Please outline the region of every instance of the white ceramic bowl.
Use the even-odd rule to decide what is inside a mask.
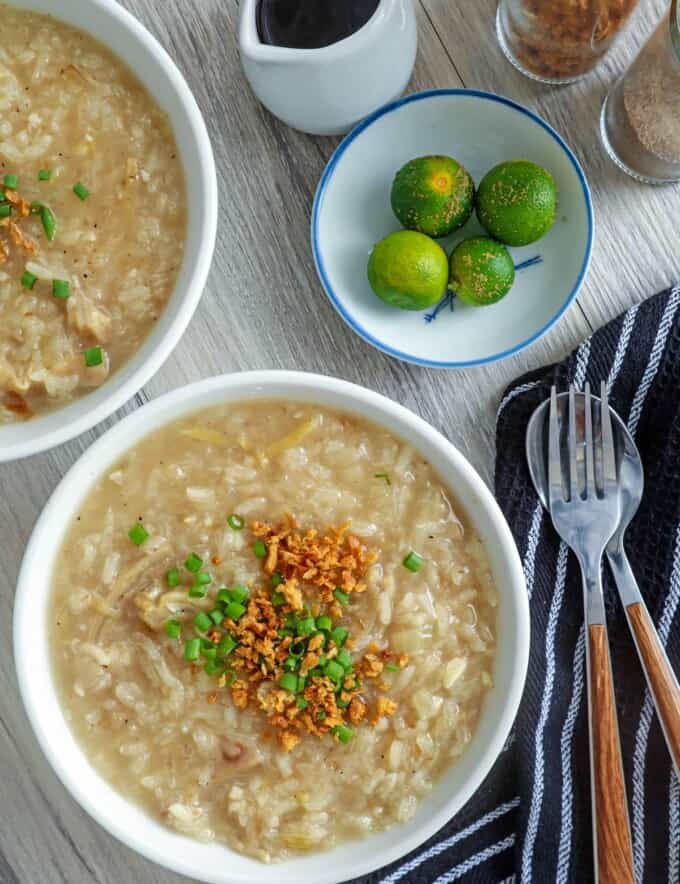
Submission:
[[[159,320],[139,351],[101,387],[62,408],[24,423],[0,425],[0,462],[21,458],[53,447],[75,437],[106,418],[133,396],[158,370],[180,340],[200,300],[211,264],[217,226],[217,181],[211,143],[200,111],[183,77],[163,48],[137,20],[112,0],[8,0],[12,6],[49,14],[94,36],[127,63],[170,119],[185,170],[190,170],[191,186],[188,190],[187,236],[184,260],[176,286]]]
[[[431,836],[455,814],[478,788],[501,751],[516,714],[525,679],[529,644],[528,602],[522,568],[512,535],[489,490],[463,456],[441,435],[413,413],[378,394],[346,382],[312,374],[268,371],[221,376],[178,389],[139,409],[107,432],[84,454],[58,486],[39,519],[25,553],[18,584],[14,615],[14,647],[18,680],[28,716],[45,755],[68,790],[90,815],[128,846],[163,866],[211,884],[334,884],[364,874],[399,858]],[[216,403],[274,397],[318,402],[352,412],[380,424],[417,447],[452,488],[486,545],[499,593],[497,651],[494,686],[484,706],[479,726],[466,753],[443,777],[409,823],[331,851],[268,867],[217,844],[201,844],[172,832],[120,795],[95,772],[69,729],[55,692],[47,644],[51,574],[70,520],[94,484],[128,448],[154,430],[193,411]]]
[[[312,217],[312,246],[318,274],[332,304],[355,332],[383,352],[412,363],[436,368],[458,368],[495,361],[513,354],[534,342],[556,323],[577,295],[589,265],[593,239],[593,212],[588,186],[581,166],[560,135],[532,111],[508,99],[485,92],[453,89],[422,92],[389,104],[365,120],[341,143],[327,166],[317,190]],[[464,164],[478,185],[485,173],[505,159],[529,159],[547,168],[555,177],[559,193],[558,220],[547,236],[531,246],[509,249],[517,265],[534,258],[541,261],[518,272],[514,288],[498,305],[478,309],[456,302],[452,314],[450,297],[439,309],[413,313],[388,306],[374,295],[367,280],[367,261],[374,244],[391,232],[401,228],[390,207],[390,191],[395,172],[410,159],[429,154],[452,155]],[[474,217],[462,230],[441,241],[448,254],[463,237],[484,232]]]

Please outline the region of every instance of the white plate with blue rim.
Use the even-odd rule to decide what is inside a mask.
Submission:
[[[594,233],[592,201],[583,169],[563,138],[534,112],[504,97],[474,90],[446,89],[414,94],[384,106],[357,126],[338,147],[327,165],[316,192],[312,216],[312,246],[317,271],[330,301],[350,327],[366,341],[391,356],[426,367],[459,368],[488,363],[510,356],[531,345],[559,321],[578,293],[589,267]],[[449,292],[438,305],[425,311],[404,311],[384,303],[373,293],[367,278],[367,259],[376,242],[401,227],[390,207],[390,189],[397,170],[411,158],[433,154],[450,155],[466,166],[477,186],[486,172],[505,160],[528,159],[548,169],[557,183],[559,204],[556,223],[547,235],[530,246],[509,249],[517,269],[515,284],[509,294],[496,305],[481,308],[464,305]],[[483,232],[474,214],[466,226],[440,242],[449,255],[459,240]]]

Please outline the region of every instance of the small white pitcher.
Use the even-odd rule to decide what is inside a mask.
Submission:
[[[401,94],[409,81],[414,65],[417,46],[417,33],[413,0],[381,0],[372,18],[354,34],[327,47],[316,49],[298,49],[273,46],[260,42],[257,25],[258,0],[241,0],[239,41],[243,70],[256,96],[276,116],[292,127],[312,134],[327,135],[344,133],[372,111]]]

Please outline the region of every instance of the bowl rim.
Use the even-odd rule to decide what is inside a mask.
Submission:
[[[539,340],[557,323],[572,304],[581,288],[591,262],[594,238],[594,213],[591,193],[584,170],[572,150],[561,135],[545,120],[532,110],[510,98],[484,90],[460,88],[444,88],[420,91],[390,102],[377,110],[362,121],[345,137],[332,154],[323,172],[315,193],[311,219],[311,243],[315,266],[322,285],[334,308],[351,328],[365,341],[384,353],[406,362],[424,367],[444,369],[457,369],[489,364],[517,354]],[[500,103],[526,116],[550,135],[566,155],[577,174],[585,202],[588,225],[586,249],[579,274],[569,295],[550,320],[530,336],[514,346],[478,359],[464,360],[432,360],[416,356],[400,350],[378,339],[358,322],[335,291],[327,273],[320,244],[319,220],[326,191],[338,163],[344,154],[356,139],[377,120],[409,104],[441,96],[454,96],[474,98]]]
[[[80,413],[49,431],[40,434],[40,419],[49,415],[39,415],[26,423],[27,428],[36,421],[37,432],[26,440],[9,443],[2,443],[2,426],[0,426],[0,463],[18,460],[48,450],[73,439],[105,420],[137,394],[159,370],[175,349],[188,326],[201,300],[212,264],[218,224],[218,193],[217,174],[211,140],[202,114],[194,96],[183,75],[164,47],[139,20],[114,0],[88,0],[89,5],[96,7],[124,30],[150,55],[154,57],[180,103],[194,142],[203,186],[196,216],[192,221],[204,231],[195,255],[191,259],[192,268],[188,285],[180,295],[174,318],[153,348],[125,378],[125,373],[153,334],[153,328],[138,350],[101,385],[102,399],[93,407],[88,407],[90,399],[97,394],[95,389],[47,414],[57,415],[77,403],[83,404]],[[32,11],[31,0],[22,0],[17,8]],[[176,283],[164,309],[179,291]],[[64,21],[57,10],[48,14],[58,21]],[[144,87],[149,88],[137,71],[132,71]],[[103,394],[109,383],[113,388],[107,396]],[[169,117],[173,131],[175,128],[173,118]],[[87,27],[75,25],[88,33]],[[105,45],[107,41],[95,36]],[[8,0],[10,7],[16,4]]]
[[[466,487],[464,509],[470,508],[473,497],[498,544],[506,580],[508,622],[514,626],[507,639],[514,654],[508,684],[477,763],[471,769],[461,789],[452,793],[417,829],[354,861],[354,865],[340,872],[334,863],[326,863],[327,872],[299,876],[300,883],[329,884],[371,872],[399,859],[431,837],[459,811],[482,784],[503,749],[517,713],[524,688],[528,665],[530,629],[529,607],[523,568],[513,535],[494,496],[481,477],[458,449],[420,416],[383,395],[344,380],[306,372],[269,370],[220,375],[180,387],[141,407],[108,430],[80,456],[54,490],[37,521],[27,545],[17,581],[13,619],[14,660],[22,701],[35,737],[49,765],[75,801],[109,833],[140,854],[162,866],[195,878],[197,870],[187,849],[170,856],[143,833],[131,830],[79,779],[50,738],[50,713],[43,710],[46,692],[52,695],[63,713],[50,674],[49,658],[45,676],[36,684],[36,672],[25,636],[36,634],[35,606],[37,589],[39,607],[48,602],[52,582],[44,572],[45,552],[52,563],[63,541],[63,531],[54,531],[55,524],[64,526],[94,484],[124,452],[152,432],[181,418],[212,401],[239,401],[289,397],[324,402],[324,391],[343,399],[345,404],[332,406],[361,414],[376,413],[375,422],[398,434],[391,424],[400,425],[404,434],[411,431],[417,440],[409,443],[428,449],[451,465],[451,470]],[[259,877],[216,869],[213,877],[200,877],[215,884],[251,884],[254,880],[278,882],[277,874],[286,864],[272,864],[268,876]],[[85,765],[102,781],[86,754],[71,734]],[[47,656],[47,624],[39,627],[40,642]],[[137,806],[119,792],[126,806]],[[221,844],[228,857],[232,850]],[[154,822],[152,813],[142,812]]]

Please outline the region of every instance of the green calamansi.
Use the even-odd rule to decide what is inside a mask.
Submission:
[[[396,216],[404,227],[437,238],[448,235],[466,223],[472,213],[474,200],[474,184],[470,175],[457,160],[446,156],[425,156],[408,161],[397,173],[391,189],[391,205]]]
[[[461,301],[471,306],[485,306],[497,303],[509,292],[514,282],[515,274],[514,262],[504,245],[488,237],[476,236],[462,241],[453,251],[450,262],[450,287]]]
[[[513,160],[499,164],[486,174],[479,186],[477,197],[477,213],[480,223],[491,236],[511,246],[524,246],[536,241],[546,234],[554,224],[557,207],[557,187],[551,174],[543,168],[528,160]]]
[[[368,279],[375,294],[388,304],[410,310],[422,310],[435,304],[442,298],[447,289],[449,270],[447,255],[438,243],[423,234],[412,231],[399,231],[389,235],[378,243],[371,252],[368,264]]]

